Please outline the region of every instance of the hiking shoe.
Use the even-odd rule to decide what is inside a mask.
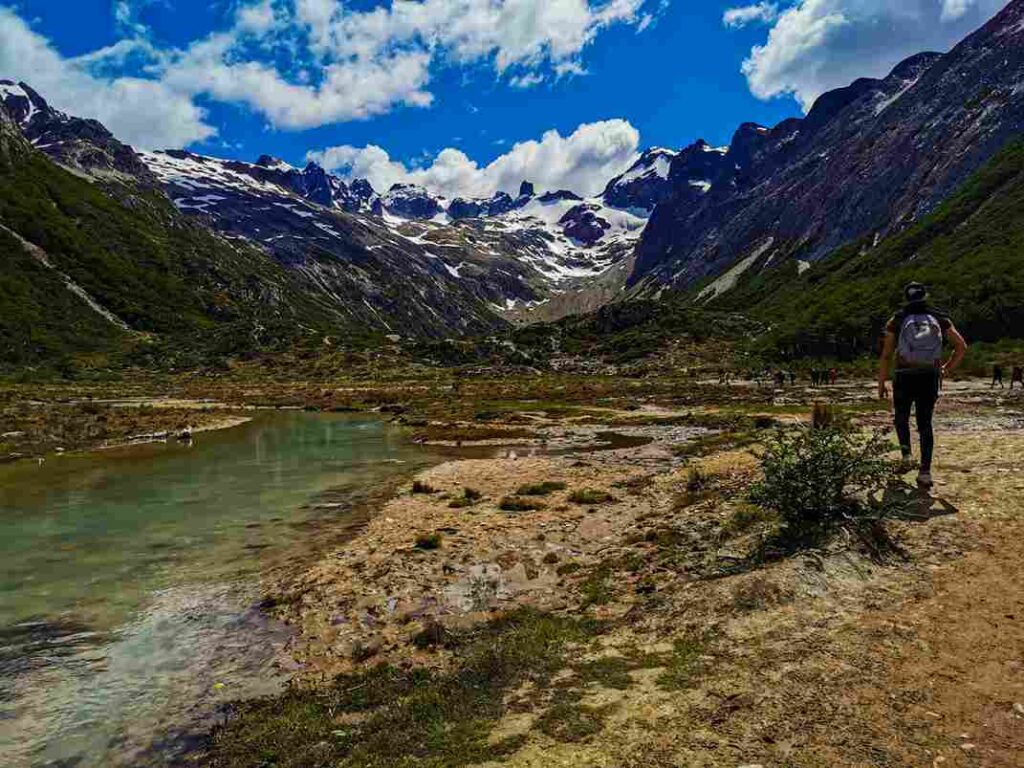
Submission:
[[[930,473],[921,471],[918,475],[917,484],[923,488],[930,488],[934,486],[934,482]]]
[[[911,455],[904,455],[900,460],[897,471],[901,475],[907,474],[918,467],[917,463],[913,459]]]

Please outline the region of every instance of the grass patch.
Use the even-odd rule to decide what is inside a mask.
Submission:
[[[605,605],[611,601],[614,595],[610,582],[612,571],[611,567],[607,565],[601,565],[588,575],[586,579],[580,584],[580,592],[582,597],[581,608],[585,609],[591,606]]]
[[[596,489],[587,488],[574,491],[568,497],[570,502],[581,505],[594,505],[615,502],[616,500],[614,496],[606,491]]]
[[[519,496],[547,496],[554,492],[565,490],[567,487],[566,483],[555,481],[541,482],[543,483],[526,484],[519,487],[515,493]]]
[[[704,653],[705,647],[704,643],[694,638],[686,637],[675,640],[672,652],[666,660],[665,671],[657,678],[657,685],[666,690],[681,690],[689,687],[700,666],[700,656]]]
[[[450,502],[449,508],[465,508],[470,507],[483,498],[483,494],[479,491],[469,487],[465,487],[461,496]]]
[[[515,512],[523,512],[544,509],[545,505],[541,502],[533,499],[524,498],[517,496],[508,496],[501,499],[499,504],[499,508],[504,511]]]
[[[436,493],[439,491],[427,483],[416,479],[412,484],[411,493],[415,495],[431,495]]]
[[[435,533],[417,537],[415,544],[415,548],[423,550],[436,550],[440,548],[442,544],[442,538],[440,534]]]
[[[531,610],[519,610],[463,637],[458,665],[449,671],[401,670],[383,665],[359,674],[340,676],[330,686],[320,689],[290,688],[285,695],[237,704],[232,719],[214,732],[204,764],[218,768],[341,766],[348,768],[380,768],[384,766],[430,766],[454,768],[507,756],[522,744],[521,736],[489,744],[490,730],[506,712],[505,694],[528,682],[540,686],[549,684],[554,674],[566,667],[569,648],[587,643],[603,630],[600,624],[549,615]],[[539,725],[554,739],[579,740],[601,726],[596,711],[559,709],[557,703]]]
[[[605,717],[608,711],[607,707],[597,708],[570,701],[563,701],[555,704],[537,720],[537,728],[546,735],[558,741],[572,743],[581,741],[601,731]]]

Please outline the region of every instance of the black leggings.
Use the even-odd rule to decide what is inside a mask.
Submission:
[[[926,370],[898,371],[895,376],[894,395],[895,427],[903,454],[908,457],[911,453],[910,417],[912,405],[915,409],[917,426],[921,443],[921,471],[930,472],[934,449],[934,435],[932,422],[935,406],[938,399],[940,378],[938,371]]]

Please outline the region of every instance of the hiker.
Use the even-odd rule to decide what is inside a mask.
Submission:
[[[966,342],[947,315],[929,306],[927,287],[915,281],[904,288],[905,306],[892,317],[887,325],[879,369],[878,390],[880,399],[889,399],[888,383],[892,358],[896,356],[896,370],[893,387],[894,419],[904,464],[909,465],[912,453],[910,426],[910,411],[914,407],[921,446],[921,461],[917,482],[923,489],[933,486],[931,471],[934,448],[933,416],[943,377],[960,365],[967,348]],[[947,362],[943,362],[943,342],[948,340],[953,347],[953,354]]]
[[[794,386],[796,384],[797,376],[796,372],[794,371],[790,371],[789,373],[789,377],[791,386]]]
[[[838,371],[835,367],[829,370],[829,384],[832,386],[836,385],[838,378]]]
[[[998,382],[999,387],[1004,389],[1003,376],[1003,369],[1001,365],[995,364],[993,367],[993,378],[990,387],[994,388]]]
[[[1020,383],[1023,390],[1024,388],[1024,367],[1018,366],[1014,366],[1012,370],[1011,377],[1010,390],[1012,391],[1015,383]]]

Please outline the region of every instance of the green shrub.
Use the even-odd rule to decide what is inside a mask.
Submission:
[[[463,490],[463,495],[450,502],[449,507],[455,509],[471,507],[484,496],[480,491],[468,487]]]
[[[435,533],[433,534],[422,535],[416,538],[415,546],[417,549],[426,550],[435,550],[441,548],[442,538],[440,534]]]
[[[507,496],[502,499],[499,505],[500,509],[504,511],[518,512],[538,510],[542,509],[546,506],[541,502],[516,496]]]
[[[516,495],[523,496],[546,496],[557,491],[565,490],[567,486],[564,482],[558,482],[549,481],[541,483],[527,484],[522,486],[516,491]]]
[[[576,504],[587,505],[601,504],[614,502],[615,498],[608,492],[601,490],[587,488],[575,491],[569,495],[569,501]]]
[[[883,491],[896,475],[898,466],[889,456],[893,446],[879,433],[867,436],[852,430],[826,428],[779,432],[765,442],[761,464],[764,477],[751,487],[749,498],[754,504],[778,514],[785,533],[797,538],[884,513],[884,508],[871,497]]]

